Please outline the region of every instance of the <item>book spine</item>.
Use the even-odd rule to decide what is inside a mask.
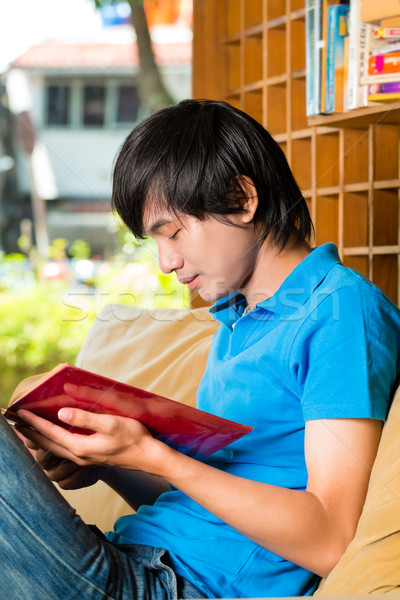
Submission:
[[[305,16],[306,30],[306,115],[311,116],[317,114],[317,111],[315,101],[315,26],[315,0],[306,0],[306,12]]]
[[[399,38],[400,40],[400,28],[379,28],[374,30],[373,34],[375,38],[382,39],[388,39]]]
[[[388,53],[400,51],[400,40],[398,41],[392,41],[385,44],[386,43],[379,44],[379,47],[373,47],[372,52],[372,54],[386,54]],[[374,38],[375,41],[378,38]]]
[[[348,39],[348,66],[347,89],[347,109],[350,110],[360,106],[359,90],[360,84],[361,62],[362,46],[363,40],[365,46],[365,38],[362,34],[363,27],[360,20],[361,4],[361,0],[351,0],[350,5],[348,24],[348,30],[349,34]]]
[[[400,94],[400,76],[399,81],[395,82],[384,83],[378,84],[373,84],[368,86],[368,95],[375,94],[373,95],[382,94],[394,94],[392,93]]]
[[[384,83],[390,83],[399,81],[400,77],[400,73],[390,73],[392,74],[379,75],[375,75],[371,76],[369,75],[362,77],[362,81],[364,85],[374,85]]]
[[[314,65],[314,90],[316,114],[321,113],[321,75],[322,53],[322,45],[321,41],[322,35],[322,0],[315,0],[314,35],[315,52]]]
[[[349,7],[341,5],[334,5],[329,7],[328,12],[328,36],[327,59],[326,94],[326,105],[325,109],[326,113],[339,112],[343,111],[344,85],[344,53],[345,45],[344,41],[347,34],[347,18]]]
[[[376,75],[394,73],[400,72],[400,52],[394,52],[392,53],[382,54],[378,54],[370,56],[368,60],[368,75]]]
[[[321,113],[326,113],[326,90],[327,68],[327,44],[328,22],[328,0],[322,0],[321,9],[321,38],[320,42],[321,54],[321,78],[320,109]]]
[[[397,102],[400,98],[400,92],[396,93],[384,93],[372,94],[368,94],[367,98],[369,102],[389,103],[393,102]]]

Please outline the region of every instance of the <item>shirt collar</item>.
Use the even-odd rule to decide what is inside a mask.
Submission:
[[[255,308],[264,310],[281,315],[290,315],[300,308],[309,298],[315,289],[319,287],[331,269],[337,264],[341,264],[336,245],[332,243],[328,243],[312,249],[311,253],[302,261],[295,268],[283,282],[275,294],[269,298],[257,304]],[[236,292],[218,301],[210,308],[210,312],[217,320],[231,328],[238,318],[242,316],[247,304],[246,299],[240,292]]]

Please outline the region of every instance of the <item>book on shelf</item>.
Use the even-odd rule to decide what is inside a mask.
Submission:
[[[306,71],[307,75],[306,80],[306,115],[311,116],[317,114],[317,109],[315,101],[315,89],[317,85],[316,78],[315,51],[315,0],[306,0],[305,13],[306,39]]]
[[[321,10],[322,0],[306,0],[306,71],[307,75],[306,80],[306,112],[307,116],[315,115],[320,113],[321,105],[321,55],[322,51],[321,32]]]
[[[361,22],[361,0],[351,0],[348,16],[348,36],[345,40],[345,43],[348,48],[347,57],[347,76],[345,79],[344,102],[344,110],[350,110],[367,105],[367,97],[366,86],[361,83],[361,79],[364,73],[366,61],[367,45],[369,34],[368,30],[371,26]]]
[[[325,111],[327,114],[335,112],[342,112],[344,108],[345,78],[345,38],[348,34],[347,23],[347,18],[349,11],[349,5],[332,5],[328,7],[328,26],[327,49],[326,74]]]
[[[400,39],[400,27],[395,27],[397,28],[375,28],[373,34],[375,38],[385,40]]]
[[[368,58],[368,75],[383,75],[395,73],[400,73],[400,51],[395,52],[391,52],[382,54],[374,54]]]
[[[368,94],[367,98],[369,102],[386,103],[392,103],[398,101],[400,98],[400,92],[396,93],[386,93]]]
[[[306,98],[307,116],[351,110],[365,106],[372,102],[389,102],[397,93],[379,85],[400,82],[400,13],[398,22],[370,23],[361,22],[364,8],[364,0],[353,0],[349,2],[337,0],[306,0]]]
[[[17,412],[21,409],[28,410],[75,433],[89,435],[94,432],[88,429],[70,426],[58,419],[58,411],[63,407],[73,407],[100,414],[110,414],[136,419],[145,425],[153,436],[174,448],[192,457],[204,458],[249,433],[253,428],[217,416],[149,392],[64,363],[47,373],[29,389],[11,403],[5,413],[7,420],[26,425]],[[102,392],[101,397],[95,401],[84,399],[76,399],[66,394],[63,387],[67,383],[94,388]]]
[[[395,82],[389,82],[378,84],[368,85],[368,101],[373,102],[394,102],[400,99],[400,81]]]

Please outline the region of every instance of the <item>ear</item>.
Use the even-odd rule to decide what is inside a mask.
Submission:
[[[244,211],[240,216],[242,223],[246,224],[251,222],[254,218],[254,216],[258,206],[258,196],[256,188],[252,180],[247,176],[238,176],[238,182],[243,193],[243,194],[239,199],[239,201],[242,205]]]

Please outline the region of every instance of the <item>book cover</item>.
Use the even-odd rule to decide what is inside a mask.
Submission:
[[[94,433],[87,429],[70,426],[58,420],[57,413],[63,407],[73,407],[101,414],[110,414],[133,418],[144,424],[155,438],[192,457],[199,458],[206,457],[250,432],[253,428],[217,416],[126,384],[107,378],[65,363],[50,371],[47,377],[9,406],[5,414],[6,419],[22,424],[23,422],[16,413],[21,407],[73,432],[88,435]],[[90,401],[72,399],[65,394],[63,387],[65,383],[88,386],[105,392],[98,404]]]
[[[368,75],[377,75],[395,73],[400,73],[400,52],[392,52],[390,53],[380,54],[376,54],[369,57],[368,62]]]
[[[327,59],[326,90],[326,101],[325,112],[329,114],[333,112],[342,112],[344,105],[344,68],[345,38],[348,34],[347,25],[347,18],[349,10],[349,6],[343,5],[333,5],[328,7],[328,36]]]

